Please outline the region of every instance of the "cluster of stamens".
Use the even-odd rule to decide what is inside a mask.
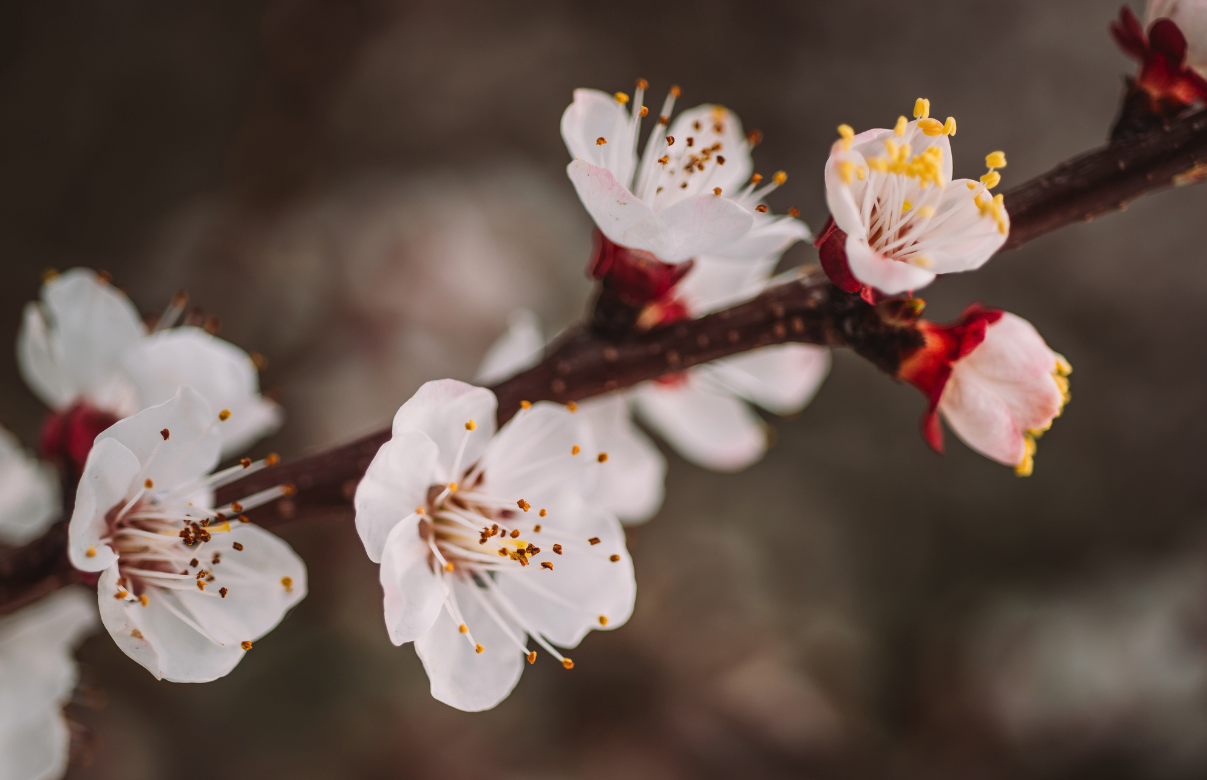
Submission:
[[[1052,374],[1054,380],[1061,395],[1061,405],[1056,414],[1043,428],[1031,429],[1025,432],[1024,437],[1025,452],[1022,461],[1015,467],[1016,475],[1021,476],[1030,476],[1034,466],[1034,456],[1037,450],[1036,441],[1050,428],[1055,417],[1059,417],[1064,407],[1070,401],[1069,381],[1068,377],[1072,372],[1072,366],[1062,355],[1056,355],[1056,366]]]

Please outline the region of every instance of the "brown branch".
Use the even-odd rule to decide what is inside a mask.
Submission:
[[[900,358],[921,343],[915,329],[885,324],[877,310],[858,298],[842,292],[814,273],[769,289],[755,299],[720,312],[645,333],[608,337],[580,327],[553,345],[541,364],[491,388],[498,395],[500,424],[510,418],[522,400],[574,401],[630,386],[712,360],[772,344],[799,342],[849,348],[892,375]],[[1046,232],[1123,208],[1135,198],[1173,186],[1176,177],[1207,162],[1207,110],[1201,110],[1146,134],[1083,154],[1006,193],[1005,202],[1011,217],[1011,232],[1006,248],[1014,248]],[[226,502],[284,482],[292,482],[300,489],[296,498],[276,502],[253,513],[255,521],[269,527],[291,518],[302,509],[348,505],[359,479],[378,449],[391,436],[388,427],[346,444],[250,475],[219,490],[219,501]],[[0,613],[7,612],[77,578],[65,559],[65,527],[60,523],[40,539],[0,559]]]

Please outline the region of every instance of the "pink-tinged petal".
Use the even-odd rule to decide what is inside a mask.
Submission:
[[[875,288],[888,295],[895,295],[923,288],[930,284],[936,276],[930,271],[908,263],[884,257],[871,248],[863,237],[851,233],[847,238],[845,249],[850,272],[861,282]]]
[[[145,328],[136,309],[122,293],[88,269],[77,268],[53,278],[44,285],[42,295],[46,328],[39,333],[27,310],[25,326],[18,339],[19,364],[32,389],[54,408],[62,408],[77,400],[86,400],[100,408],[119,411],[123,414],[133,413],[131,391],[118,374],[121,355],[145,335]],[[55,370],[47,367],[51,360],[59,365]]]
[[[993,195],[978,183],[958,179],[945,188],[936,207],[936,214],[922,226],[919,241],[926,247],[922,253],[930,262],[928,269],[935,274],[942,274],[974,270],[985,264],[1005,243],[1009,230],[1009,213],[1002,212],[1004,224],[1000,227],[992,217],[983,213],[976,203],[978,196],[982,202],[990,201]],[[975,185],[973,189],[967,188],[970,183]]]
[[[93,572],[102,571],[115,566],[119,556],[108,545],[99,540],[108,534],[106,516],[113,508],[123,506],[135,490],[134,483],[142,468],[137,455],[116,439],[108,438],[100,441],[90,451],[77,491],[74,510],[69,526],[68,552],[72,565],[82,571]]]
[[[590,422],[599,449],[608,453],[608,459],[598,470],[597,485],[587,501],[614,514],[626,525],[644,522],[656,514],[663,501],[665,493],[664,483],[667,466],[665,458],[650,439],[632,421],[628,402],[622,394],[609,394],[580,404],[580,411]]]
[[[785,216],[771,217],[755,211],[751,229],[729,244],[712,250],[713,255],[724,258],[758,260],[765,257],[773,256],[777,258],[795,242],[808,240],[812,237],[807,225],[799,220]]]
[[[381,562],[387,539],[396,525],[418,508],[426,505],[428,489],[442,478],[437,445],[424,433],[413,429],[396,435],[378,450],[357,488],[354,500],[356,527],[370,559],[375,562]]]
[[[460,633],[458,625],[450,616],[447,610],[441,612],[432,628],[415,642],[415,649],[428,675],[433,698],[460,710],[474,712],[492,708],[504,700],[518,682],[525,663],[524,654],[508,634],[522,642],[525,638],[523,631],[509,615],[502,614],[497,604],[493,609],[494,615],[482,606],[482,599],[490,597],[475,585],[458,580],[453,586],[452,594],[469,629],[467,634]],[[483,647],[482,653],[476,652],[475,643]]]
[[[432,552],[420,535],[420,516],[414,515],[397,524],[390,533],[381,556],[380,580],[383,589],[385,622],[392,642],[396,645],[414,641],[431,629],[444,606],[447,595],[447,588],[441,576],[432,570]]]
[[[710,373],[712,380],[732,393],[779,415],[795,414],[805,407],[813,397],[828,373],[830,365],[830,351],[823,347],[798,344],[785,344],[766,347],[715,362],[702,367]]]
[[[257,370],[247,352],[196,327],[179,327],[160,332],[145,339],[126,353],[121,365],[135,386],[142,408],[169,400],[181,385],[190,386],[204,397],[214,412],[229,410],[232,415],[217,427],[222,443],[222,454],[227,457],[237,454],[256,440],[275,431],[283,421],[279,405],[261,397]]]
[[[399,409],[394,418],[392,430],[395,437],[407,431],[422,431],[438,446],[440,470],[437,481],[457,481],[462,475],[452,473],[458,453],[462,452],[460,464],[461,470],[475,463],[482,455],[495,432],[497,400],[491,391],[455,380],[446,379],[427,382]],[[471,420],[475,423],[472,431],[467,431],[467,425]]]
[[[211,472],[219,459],[220,438],[217,429],[220,422],[218,415],[198,392],[187,386],[179,388],[171,399],[119,421],[98,436],[93,451],[104,440],[115,439],[137,457],[144,470],[144,477],[151,480],[157,489],[171,488],[192,482]]]
[[[492,385],[530,368],[538,363],[544,350],[545,341],[538,318],[533,312],[527,309],[518,309],[509,314],[507,331],[500,336],[487,352],[480,365],[475,382],[483,386]]]
[[[623,625],[631,615],[635,600],[636,588],[632,563],[625,547],[624,531],[616,518],[601,512],[587,512],[576,527],[577,538],[553,530],[540,536],[542,551],[530,566],[499,576],[499,588],[524,619],[530,629],[543,635],[553,644],[565,648],[574,648],[590,630],[605,628],[610,629]],[[554,543],[562,543],[562,555],[552,554],[549,548]],[[544,561],[552,563],[552,571],[537,565]],[[586,541],[596,537],[601,541],[593,546]],[[618,555],[620,560],[612,561],[611,555]]]
[[[767,447],[766,428],[761,419],[745,402],[730,394],[710,387],[695,371],[688,371],[682,384],[668,385],[651,382],[638,386],[633,395],[634,405],[644,422],[671,445],[682,457],[705,468],[720,471],[736,471],[746,468],[761,458]]]
[[[571,157],[609,170],[625,186],[630,185],[636,166],[636,154],[633,142],[630,113],[610,95],[594,89],[575,89],[573,101],[563,114],[561,121],[561,133]],[[597,143],[602,137],[607,143]]]
[[[970,447],[1001,463],[1018,466],[1027,456],[1026,434],[1030,431],[1045,431],[1064,406],[1065,396],[1054,375],[1058,369],[1058,358],[1029,323],[1009,313],[987,328],[984,341],[965,358],[956,362],[940,399],[938,409],[952,428]]]
[[[592,164],[583,159],[576,159],[567,166],[567,173],[584,206],[602,233],[616,244],[651,251],[647,247],[634,245],[629,234],[635,227],[653,221],[654,213],[650,207],[634,194],[605,167]],[[660,258],[668,262],[674,262],[666,258]]]
[[[14,435],[0,427],[0,543],[16,546],[23,545],[40,535],[58,515],[61,509],[59,482],[55,469],[48,464],[27,455]]]
[[[653,219],[635,224],[625,232],[620,244],[649,251],[665,262],[674,263],[681,262],[701,254],[710,254],[729,246],[748,232],[753,224],[753,214],[733,200],[715,195],[710,192],[682,199],[674,204],[655,213]]]

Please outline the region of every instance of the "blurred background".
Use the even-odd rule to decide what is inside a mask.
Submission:
[[[812,405],[794,419],[770,419],[777,442],[763,462],[740,474],[715,476],[672,456],[664,511],[630,536],[639,585],[636,614],[623,630],[592,634],[575,653],[574,673],[539,661],[497,710],[468,715],[433,701],[414,651],[388,643],[376,577],[347,515],[310,518],[280,531],[309,563],[312,595],[227,678],[201,687],[156,682],[101,633],[82,647],[84,691],[71,709],[81,743],[70,778],[721,778],[1186,778],[1207,776],[1207,479],[1203,479],[1206,188],[1188,188],[1143,199],[1119,215],[1065,229],[927,289],[931,317],[946,320],[976,299],[1026,316],[1073,365],[1073,403],[1040,446],[1034,477],[1022,480],[950,439],[946,457],[932,456],[916,430],[925,399],[849,354],[836,354],[832,375]],[[379,428],[424,380],[470,377],[514,306],[532,307],[552,329],[582,315],[591,226],[567,179],[558,121],[576,86],[631,91],[635,77],[649,78],[655,106],[672,82],[683,86],[682,106],[722,102],[767,136],[754,155],[758,171],[788,170],[789,183],[771,197],[775,212],[795,205],[815,229],[826,219],[821,168],[839,123],[886,127],[925,95],[937,116],[957,116],[956,176],[979,176],[985,152],[1007,151],[1006,189],[1104,141],[1131,65],[1106,34],[1119,2],[1104,0],[723,3],[253,0],[161,3],[138,0],[12,1],[0,9],[0,344],[14,344],[22,304],[36,297],[43,268],[106,268],[144,311],[159,311],[178,288],[222,322],[222,336],[269,359],[262,379],[288,410],[285,431],[256,449],[294,455]],[[31,444],[44,412],[8,360],[0,361],[0,413]],[[800,245],[786,261],[815,262],[815,250]]]

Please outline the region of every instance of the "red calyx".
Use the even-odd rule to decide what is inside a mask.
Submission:
[[[901,363],[898,377],[919,389],[930,400],[921,422],[922,434],[933,450],[939,454],[943,453],[943,435],[937,412],[938,403],[956,362],[968,355],[984,341],[988,326],[997,322],[1003,315],[1003,310],[991,309],[976,303],[968,307],[957,321],[945,325],[920,319],[916,326],[924,335],[926,342],[924,346]]]
[[[1141,63],[1140,72],[1134,80],[1130,79],[1122,115],[1116,125],[1114,137],[1123,137],[1143,131],[1162,121],[1173,118],[1186,108],[1196,103],[1207,103],[1207,81],[1186,65],[1187,43],[1184,35],[1175,22],[1166,18],[1156,19],[1146,34],[1133,12],[1124,5],[1117,21],[1111,23],[1110,32],[1122,51]]]
[[[626,302],[635,305],[642,305],[663,299],[694,265],[692,260],[677,264],[663,262],[650,252],[619,246],[608,239],[597,229],[594,234],[593,249],[587,272],[590,278],[602,281],[605,289],[617,294]]]
[[[77,475],[81,473],[96,436],[120,420],[114,415],[81,402],[64,411],[51,413],[43,424],[40,440],[40,448],[43,456],[49,460],[70,464]]]
[[[832,216],[827,221],[813,245],[818,248],[821,266],[834,285],[849,293],[861,291],[864,286],[850,271],[845,250],[847,234],[838,228]]]

